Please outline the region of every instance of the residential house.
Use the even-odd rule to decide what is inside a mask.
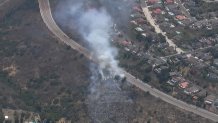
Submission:
[[[183,15],[177,15],[176,18],[177,19],[181,21],[187,19],[187,17]]]
[[[185,89],[184,92],[185,93],[189,95],[195,94],[196,93],[200,91],[201,90],[199,86],[195,85],[193,85],[190,87]]]
[[[154,14],[161,14],[162,12],[163,11],[159,8],[157,8],[152,11]]]
[[[168,4],[174,4],[174,0],[165,0],[165,3]]]
[[[150,4],[154,4],[158,2],[158,0],[148,0],[147,2],[150,6]]]
[[[207,104],[211,105],[212,104],[213,104],[216,98],[216,96],[214,95],[208,95],[205,99],[204,103]]]
[[[168,84],[172,86],[174,86],[178,84],[180,81],[181,83],[181,78],[179,77],[173,77],[171,80],[167,81]]]
[[[179,83],[179,87],[183,89],[186,89],[189,85],[190,83],[186,81]]]

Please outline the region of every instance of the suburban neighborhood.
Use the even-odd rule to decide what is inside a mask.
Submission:
[[[124,50],[124,57],[137,57],[138,59],[142,59],[143,65],[152,66],[149,71],[150,79],[146,79],[149,84],[178,99],[205,109],[218,114],[217,100],[218,101],[217,93],[218,71],[218,35],[214,31],[218,29],[216,25],[218,19],[214,16],[209,19],[207,16],[200,18],[193,16],[193,14],[189,8],[191,6],[197,6],[194,0],[156,0],[138,1],[136,0],[130,15],[129,26],[136,38],[134,39],[127,37],[116,29],[117,35],[113,41],[113,42]],[[205,36],[200,35],[198,36],[199,31],[206,32],[214,32]],[[147,15],[146,9],[147,7],[152,18],[150,21]],[[189,35],[197,37],[191,37],[196,40],[187,39],[187,43],[185,40],[190,36]],[[171,45],[167,40],[173,41],[176,45]],[[178,52],[177,48],[181,48],[182,52]],[[159,82],[154,82],[157,76]],[[157,26],[160,31],[156,31],[156,26]]]

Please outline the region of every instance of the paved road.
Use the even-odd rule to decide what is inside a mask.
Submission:
[[[123,71],[123,72],[127,79],[127,81],[144,91],[147,92],[148,92],[152,95],[163,100],[164,101],[169,103],[178,107],[194,113],[206,118],[210,119],[214,121],[218,122],[218,115],[215,114],[208,111],[186,103],[182,101],[176,99],[156,89],[151,87],[150,85],[144,83],[140,80],[136,78],[127,72],[125,71]],[[62,41],[74,49],[83,54],[88,58],[93,61],[97,63],[88,50],[84,48],[74,41],[69,38],[57,25],[53,19],[51,12],[49,1],[50,0],[38,0],[40,9],[41,17],[42,15],[43,20],[51,32],[55,35]]]
[[[177,47],[175,43],[170,39],[169,39],[165,33],[160,29],[159,25],[157,25],[154,19],[151,14],[151,13],[148,8],[145,2],[143,0],[142,7],[143,11],[146,18],[151,25],[152,26],[155,28],[155,32],[157,33],[161,33],[162,35],[166,37],[166,41],[170,44],[168,45],[174,47],[175,50],[176,48],[176,52],[179,53],[179,54],[184,52],[181,48]]]
[[[87,58],[92,59],[90,52],[86,49],[71,39],[58,27],[53,18],[52,15],[50,7],[49,0],[39,0],[40,12],[43,20],[46,25],[52,33],[56,36],[63,42],[75,50],[80,52],[82,54],[86,56]]]

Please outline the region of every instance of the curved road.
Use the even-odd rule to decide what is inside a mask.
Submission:
[[[49,0],[39,0],[39,4],[40,10],[41,15],[44,22],[51,32],[63,42],[75,50],[80,52],[82,54],[86,56],[87,58],[92,59],[90,52],[86,49],[77,43],[73,40],[68,37],[57,25],[52,16],[51,10],[50,7]]]
[[[125,71],[123,71],[127,79],[127,81],[136,86],[142,90],[146,92],[148,92],[152,95],[163,100],[164,101],[169,103],[178,107],[194,113],[203,117],[207,118],[216,122],[218,122],[218,115],[203,109],[186,103],[182,101],[176,99],[154,88],[138,79],[132,75]],[[44,22],[51,32],[56,36],[63,42],[68,45],[75,50],[83,54],[89,59],[97,63],[88,50],[81,46],[73,40],[68,37],[57,25],[54,20],[52,16],[49,0],[38,0],[40,9],[40,12]]]

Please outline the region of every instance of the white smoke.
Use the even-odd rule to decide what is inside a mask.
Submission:
[[[99,66],[92,63],[89,65],[92,75],[90,79],[91,80],[89,88],[90,92],[87,99],[87,105],[90,115],[95,122],[100,122],[106,119],[110,120],[110,117],[116,117],[117,113],[118,115],[117,121],[122,122],[128,122],[125,118],[129,118],[127,109],[130,109],[129,112],[133,111],[130,107],[132,103],[132,101],[128,99],[128,95],[122,91],[119,87],[119,82],[112,78],[108,78],[108,72],[111,74],[121,74],[121,68],[119,68],[116,58],[118,51],[115,47],[113,47],[110,41],[111,35],[113,32],[112,28],[113,24],[112,18],[110,16],[104,8],[92,9],[84,9],[84,0],[78,3],[79,0],[74,0],[78,2],[75,4],[68,4],[62,5],[66,8],[68,5],[68,11],[64,10],[58,12],[58,19],[60,23],[71,28],[75,31],[78,31],[83,38],[87,43],[89,47],[93,53],[95,57],[99,62]],[[67,16],[66,18],[62,16]],[[125,106],[128,105],[128,107]]]
[[[91,9],[82,14],[81,18],[79,20],[80,32],[86,41],[87,41],[94,53],[100,63],[100,68],[105,69],[105,68],[116,73],[120,73],[120,69],[118,66],[118,61],[114,58],[116,57],[118,52],[116,48],[112,47],[110,43],[110,35],[112,31],[112,27],[113,23],[111,18],[104,8],[100,8],[102,9]]]
[[[107,12],[105,8],[98,8],[86,9],[86,6],[84,1],[79,2],[77,1],[78,2],[74,4],[70,3],[67,5],[68,9],[69,10],[64,9],[59,11],[57,11],[58,19],[64,26],[67,26],[74,30],[77,30],[83,38],[91,50],[94,55],[94,56],[99,63],[101,70],[106,69],[110,71],[110,73],[116,74],[120,74],[121,70],[118,66],[118,62],[116,59],[117,53],[118,55],[118,50],[114,47],[111,44],[111,35],[113,32],[113,23],[112,19],[108,13]]]
[[[54,14],[57,16],[57,20],[62,24],[62,26],[70,28],[75,31],[75,30],[78,31],[83,38],[87,43],[92,52],[97,60],[99,61],[101,70],[102,69],[106,69],[115,74],[121,74],[121,68],[119,68],[117,59],[116,58],[118,51],[115,47],[113,47],[110,40],[111,38],[111,34],[113,34],[113,21],[111,17],[108,13],[105,8],[101,7],[102,8],[95,8],[87,9],[87,1],[83,0],[77,1],[79,0],[70,0],[72,1],[64,2],[65,3],[59,5],[58,8],[61,8]],[[111,6],[116,4],[113,1]]]

